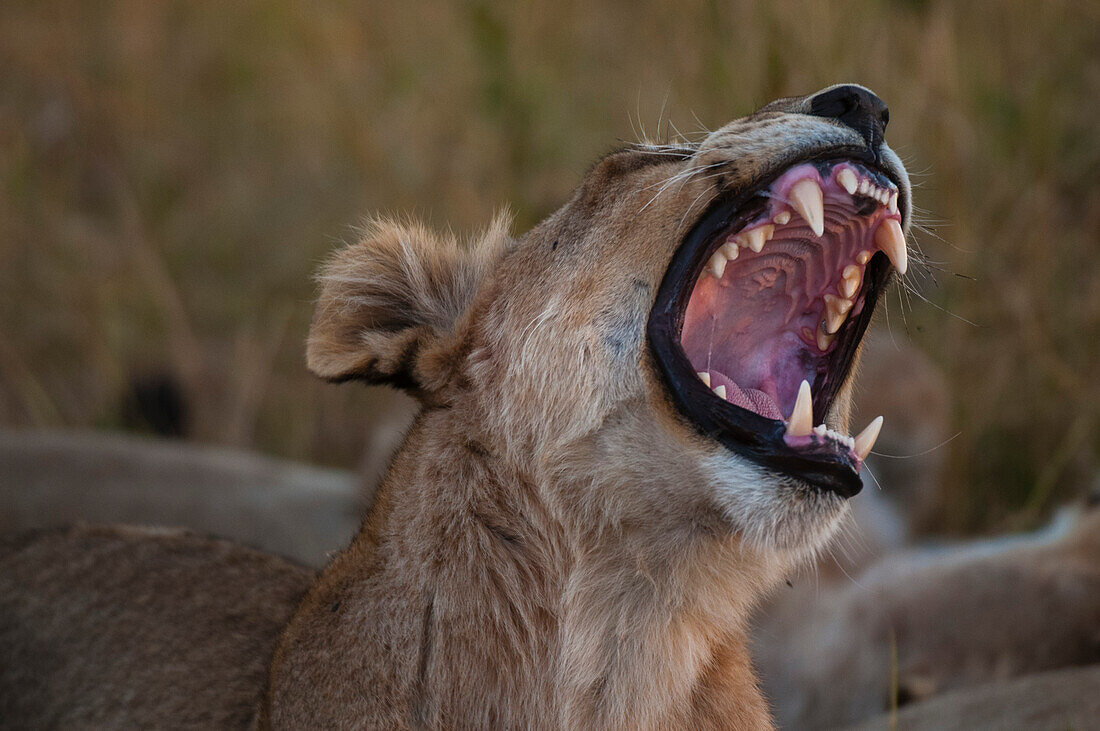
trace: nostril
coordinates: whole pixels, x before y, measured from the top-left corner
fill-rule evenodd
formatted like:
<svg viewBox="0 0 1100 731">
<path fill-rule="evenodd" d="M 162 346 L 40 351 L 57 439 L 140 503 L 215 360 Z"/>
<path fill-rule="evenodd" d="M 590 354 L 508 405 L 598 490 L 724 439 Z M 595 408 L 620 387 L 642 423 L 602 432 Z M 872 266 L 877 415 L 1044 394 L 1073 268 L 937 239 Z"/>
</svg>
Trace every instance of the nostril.
<svg viewBox="0 0 1100 731">
<path fill-rule="evenodd" d="M 889 120 L 889 111 L 885 102 L 868 89 L 855 85 L 842 85 L 825 90 L 810 99 L 810 115 L 835 119 L 854 129 L 862 135 L 869 145 L 874 145 L 881 141 Z"/>
</svg>

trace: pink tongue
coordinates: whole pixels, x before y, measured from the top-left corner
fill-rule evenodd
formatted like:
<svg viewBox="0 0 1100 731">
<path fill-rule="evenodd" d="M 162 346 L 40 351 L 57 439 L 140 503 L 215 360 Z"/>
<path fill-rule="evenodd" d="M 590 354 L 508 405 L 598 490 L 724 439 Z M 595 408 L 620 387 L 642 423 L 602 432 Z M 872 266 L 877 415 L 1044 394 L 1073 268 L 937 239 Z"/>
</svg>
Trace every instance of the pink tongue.
<svg viewBox="0 0 1100 731">
<path fill-rule="evenodd" d="M 728 377 L 719 372 L 709 370 L 712 389 L 720 385 L 724 385 L 726 389 L 726 400 L 735 405 L 770 419 L 782 420 L 785 418 L 780 411 L 775 401 L 765 392 L 752 388 L 742 389 Z"/>
</svg>

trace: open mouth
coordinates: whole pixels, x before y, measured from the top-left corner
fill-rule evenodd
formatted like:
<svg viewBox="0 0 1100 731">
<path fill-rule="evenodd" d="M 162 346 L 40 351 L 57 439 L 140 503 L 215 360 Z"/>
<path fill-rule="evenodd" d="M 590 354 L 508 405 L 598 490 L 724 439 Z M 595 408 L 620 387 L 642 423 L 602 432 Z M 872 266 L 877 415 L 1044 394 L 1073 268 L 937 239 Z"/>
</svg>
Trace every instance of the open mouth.
<svg viewBox="0 0 1100 731">
<path fill-rule="evenodd" d="M 908 265 L 897 186 L 887 173 L 855 158 L 809 161 L 789 167 L 766 185 L 713 205 L 692 230 L 673 259 L 661 285 L 649 325 L 651 345 L 679 407 L 700 430 L 758 462 L 847 497 L 860 491 L 859 471 L 882 425 L 879 417 L 854 437 L 829 427 L 833 403 L 849 373 L 891 266 L 903 275 Z"/>
</svg>

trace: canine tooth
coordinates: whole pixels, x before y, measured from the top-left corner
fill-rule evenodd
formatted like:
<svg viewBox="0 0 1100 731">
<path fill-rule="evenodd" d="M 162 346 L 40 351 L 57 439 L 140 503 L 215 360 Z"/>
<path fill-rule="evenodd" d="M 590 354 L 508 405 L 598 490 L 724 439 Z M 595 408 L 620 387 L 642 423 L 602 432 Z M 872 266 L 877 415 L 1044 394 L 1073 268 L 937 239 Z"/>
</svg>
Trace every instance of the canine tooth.
<svg viewBox="0 0 1100 731">
<path fill-rule="evenodd" d="M 820 351 L 826 351 L 835 339 L 835 335 L 827 333 L 819 326 L 816 333 L 816 343 Z"/>
<path fill-rule="evenodd" d="M 774 232 L 774 225 L 769 224 L 754 228 L 746 233 L 749 248 L 758 254 L 762 249 L 766 241 L 770 240 Z"/>
<path fill-rule="evenodd" d="M 787 424 L 786 433 L 791 436 L 808 436 L 812 430 L 812 397 L 809 383 L 804 379 L 800 385 L 791 416 Z"/>
<path fill-rule="evenodd" d="M 708 263 L 707 270 L 717 279 L 721 279 L 723 275 L 727 260 L 724 254 L 719 250 L 714 253 Z"/>
<path fill-rule="evenodd" d="M 775 215 L 772 219 L 774 223 L 779 225 L 783 225 L 787 224 L 790 220 L 791 215 L 789 211 L 784 210 Z"/>
<path fill-rule="evenodd" d="M 899 212 L 898 205 L 898 193 L 895 191 L 890 194 L 888 202 L 888 209 L 892 214 L 896 214 Z"/>
<path fill-rule="evenodd" d="M 837 174 L 837 182 L 846 190 L 849 195 L 854 195 L 858 187 L 858 180 L 855 174 L 849 168 L 845 168 Z"/>
<path fill-rule="evenodd" d="M 789 195 L 791 204 L 807 223 L 816 236 L 820 237 L 824 231 L 824 216 L 822 191 L 816 180 L 807 178 L 800 181 L 791 188 Z"/>
<path fill-rule="evenodd" d="M 852 448 L 856 453 L 861 461 L 866 459 L 870 452 L 880 432 L 883 422 L 883 416 L 878 416 L 858 435 L 854 439 Z"/>
<path fill-rule="evenodd" d="M 736 240 L 729 240 L 720 249 L 724 256 L 730 261 L 734 260 L 738 257 L 740 249 Z"/>
<path fill-rule="evenodd" d="M 842 273 L 842 280 L 840 284 L 840 291 L 845 297 L 849 299 L 853 298 L 859 288 L 861 281 L 861 272 L 859 267 L 855 265 L 847 265 Z"/>
<path fill-rule="evenodd" d="M 718 386 L 712 389 L 715 394 L 724 400 L 726 397 L 726 388 L 723 384 Z"/>
<path fill-rule="evenodd" d="M 704 384 L 709 388 L 711 383 L 710 375 L 709 372 L 698 372 L 697 375 Z"/>
<path fill-rule="evenodd" d="M 900 274 L 905 275 L 907 268 L 907 254 L 905 238 L 900 225 L 896 219 L 884 219 L 875 231 L 874 240 L 877 247 L 884 251 L 894 266 Z"/>
</svg>

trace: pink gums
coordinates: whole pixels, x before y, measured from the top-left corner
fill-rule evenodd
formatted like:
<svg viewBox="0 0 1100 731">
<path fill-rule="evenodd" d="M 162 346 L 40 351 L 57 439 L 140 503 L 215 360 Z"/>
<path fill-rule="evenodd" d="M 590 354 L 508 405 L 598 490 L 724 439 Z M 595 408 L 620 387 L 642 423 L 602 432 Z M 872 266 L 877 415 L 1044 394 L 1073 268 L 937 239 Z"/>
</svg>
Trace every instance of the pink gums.
<svg viewBox="0 0 1100 731">
<path fill-rule="evenodd" d="M 845 267 L 855 264 L 864 272 L 856 257 L 863 251 L 874 251 L 873 233 L 878 223 L 889 214 L 881 206 L 869 215 L 859 216 L 857 202 L 836 181 L 836 173 L 850 165 L 843 163 L 834 167 L 824 181 L 812 164 L 799 165 L 785 173 L 770 187 L 771 207 L 766 216 L 744 227 L 743 231 L 767 224 L 781 211 L 790 211 L 789 223 L 776 226 L 773 236 L 758 254 L 742 247 L 739 257 L 727 263 L 721 281 L 704 272 L 690 296 L 681 337 L 682 345 L 696 372 L 710 372 L 711 388 L 724 384 L 728 401 L 771 419 L 783 419 L 791 412 L 801 380 L 813 382 L 826 366 L 826 357 L 836 343 L 821 351 L 815 337 L 824 316 L 826 294 L 842 296 L 839 289 Z M 786 199 L 792 185 L 805 178 L 817 179 L 823 191 L 825 233 L 818 239 Z M 862 284 L 845 324 L 856 317 L 863 308 Z M 723 234 L 712 247 L 716 249 L 736 232 Z"/>
</svg>

